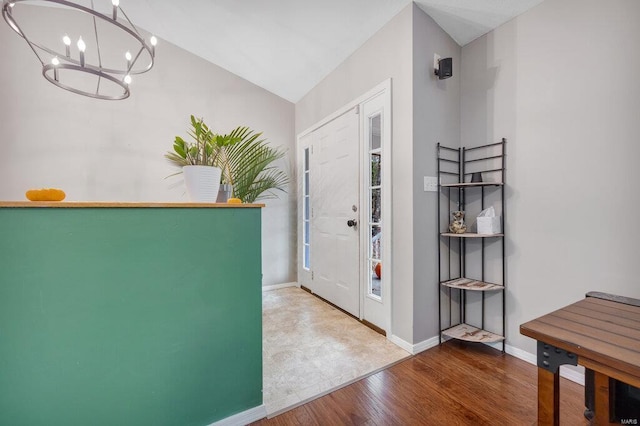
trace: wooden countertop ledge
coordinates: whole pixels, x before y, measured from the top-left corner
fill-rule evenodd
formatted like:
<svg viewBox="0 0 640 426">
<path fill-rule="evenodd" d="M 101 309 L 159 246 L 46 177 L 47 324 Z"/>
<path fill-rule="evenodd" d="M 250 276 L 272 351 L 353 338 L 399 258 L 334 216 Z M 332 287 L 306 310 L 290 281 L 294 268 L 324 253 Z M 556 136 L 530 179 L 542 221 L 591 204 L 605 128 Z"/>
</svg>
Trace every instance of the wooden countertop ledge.
<svg viewBox="0 0 640 426">
<path fill-rule="evenodd" d="M 52 202 L 10 201 L 0 201 L 0 208 L 261 208 L 266 206 L 263 204 L 237 204 L 215 203 L 172 202 L 174 203 L 160 202 L 76 202 L 72 201 Z"/>
</svg>

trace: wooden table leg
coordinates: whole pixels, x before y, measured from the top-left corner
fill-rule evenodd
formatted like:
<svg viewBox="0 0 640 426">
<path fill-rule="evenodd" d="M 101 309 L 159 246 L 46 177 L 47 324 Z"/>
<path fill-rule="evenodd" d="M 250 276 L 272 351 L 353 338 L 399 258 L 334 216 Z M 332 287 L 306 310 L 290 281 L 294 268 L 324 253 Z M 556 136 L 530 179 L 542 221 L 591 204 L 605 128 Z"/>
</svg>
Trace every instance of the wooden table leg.
<svg viewBox="0 0 640 426">
<path fill-rule="evenodd" d="M 610 378 L 606 375 L 598 371 L 594 371 L 594 381 L 595 401 L 593 425 L 597 426 L 615 424 L 610 422 Z"/>
<path fill-rule="evenodd" d="M 559 372 L 553 373 L 543 368 L 538 368 L 538 425 L 546 425 L 559 426 Z"/>
</svg>

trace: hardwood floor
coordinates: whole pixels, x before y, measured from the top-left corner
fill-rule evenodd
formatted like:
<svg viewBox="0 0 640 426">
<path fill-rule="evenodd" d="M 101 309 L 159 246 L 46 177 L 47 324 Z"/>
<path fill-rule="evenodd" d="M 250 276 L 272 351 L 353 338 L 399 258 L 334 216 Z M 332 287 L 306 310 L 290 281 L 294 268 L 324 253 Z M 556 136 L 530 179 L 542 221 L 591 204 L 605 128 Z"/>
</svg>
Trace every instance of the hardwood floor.
<svg viewBox="0 0 640 426">
<path fill-rule="evenodd" d="M 264 419 L 252 425 L 448 425 L 533 425 L 537 423 L 537 367 L 483 345 L 456 341 L 450 341 L 357 382 L 271 419 Z M 589 425 L 583 416 L 584 406 L 584 387 L 561 378 L 561 425 Z"/>
</svg>

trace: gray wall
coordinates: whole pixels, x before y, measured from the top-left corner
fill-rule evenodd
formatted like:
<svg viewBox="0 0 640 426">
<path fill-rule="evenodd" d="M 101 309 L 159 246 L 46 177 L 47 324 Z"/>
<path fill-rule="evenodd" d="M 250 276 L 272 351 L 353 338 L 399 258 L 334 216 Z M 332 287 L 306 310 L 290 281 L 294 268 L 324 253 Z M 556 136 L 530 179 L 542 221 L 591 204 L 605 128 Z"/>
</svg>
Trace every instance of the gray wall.
<svg viewBox="0 0 640 426">
<path fill-rule="evenodd" d="M 414 283 L 414 342 L 420 342 L 438 335 L 438 303 L 437 248 L 438 236 L 436 219 L 437 203 L 437 192 L 423 192 L 423 176 L 436 176 L 436 145 L 439 141 L 446 146 L 457 147 L 460 142 L 460 62 L 461 48 L 427 14 L 414 4 L 413 27 L 413 174 L 413 187 Z M 454 71 L 453 76 L 445 80 L 438 80 L 433 71 L 434 52 L 443 58 L 452 56 Z"/>
<path fill-rule="evenodd" d="M 519 324 L 583 298 L 587 291 L 596 290 L 640 298 L 636 268 L 639 234 L 637 214 L 640 204 L 639 180 L 640 136 L 640 50 L 637 46 L 640 35 L 640 3 L 636 0 L 547 0 L 535 8 L 462 48 L 461 125 L 463 145 L 470 146 L 506 137 L 508 141 L 507 240 L 508 325 L 507 336 L 509 344 L 535 353 L 534 341 L 519 335 Z"/>
<path fill-rule="evenodd" d="M 412 5 L 404 9 L 318 85 L 296 104 L 296 134 L 301 132 L 387 79 L 392 77 L 392 122 L 393 236 L 392 245 L 394 260 L 392 295 L 392 333 L 406 341 L 413 342 L 413 228 L 412 224 L 413 208 L 413 195 L 411 189 L 413 185 L 413 176 L 411 168 L 413 147 L 412 78 Z"/>
<path fill-rule="evenodd" d="M 150 72 L 134 77 L 131 98 L 121 101 L 101 101 L 72 94 L 49 83 L 42 77 L 39 63 L 25 42 L 4 23 L 0 27 L 0 42 L 5 60 L 0 71 L 0 124 L 3 142 L 3 154 L 0 158 L 0 200 L 25 200 L 24 192 L 29 188 L 58 187 L 65 190 L 69 201 L 187 201 L 181 177 L 165 178 L 176 170 L 162 157 L 170 149 L 175 135 L 185 135 L 190 114 L 201 116 L 217 131 L 227 132 L 239 125 L 246 125 L 264 134 L 270 142 L 294 152 L 294 108 L 293 104 L 167 42 L 160 40 L 155 67 Z M 295 281 L 295 197 L 284 195 L 278 200 L 267 200 L 267 207 L 263 211 L 263 283 L 267 285 Z M 51 10 L 57 23 L 68 19 L 63 11 Z M 290 159 L 282 163 L 288 170 Z"/>
</svg>

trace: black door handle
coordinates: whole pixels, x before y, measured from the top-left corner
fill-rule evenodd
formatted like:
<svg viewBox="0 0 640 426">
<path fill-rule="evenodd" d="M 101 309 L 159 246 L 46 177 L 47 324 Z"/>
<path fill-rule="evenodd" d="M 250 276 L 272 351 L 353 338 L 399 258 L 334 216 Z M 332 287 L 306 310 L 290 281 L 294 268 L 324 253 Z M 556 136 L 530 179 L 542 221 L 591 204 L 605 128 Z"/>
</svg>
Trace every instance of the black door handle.
<svg viewBox="0 0 640 426">
<path fill-rule="evenodd" d="M 353 227 L 357 226 L 357 220 L 348 220 L 347 223 L 348 227 Z"/>
</svg>

